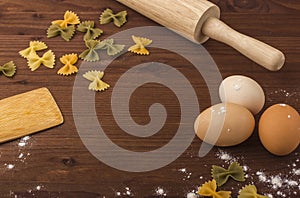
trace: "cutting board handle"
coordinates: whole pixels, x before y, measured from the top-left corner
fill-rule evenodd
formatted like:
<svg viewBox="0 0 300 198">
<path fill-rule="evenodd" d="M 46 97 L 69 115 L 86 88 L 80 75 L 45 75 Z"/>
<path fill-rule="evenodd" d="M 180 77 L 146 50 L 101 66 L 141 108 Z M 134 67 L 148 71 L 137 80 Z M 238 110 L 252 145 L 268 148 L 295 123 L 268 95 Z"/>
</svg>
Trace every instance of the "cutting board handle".
<svg viewBox="0 0 300 198">
<path fill-rule="evenodd" d="M 202 28 L 202 33 L 209 37 L 229 45 L 253 61 L 271 71 L 276 71 L 280 69 L 283 65 L 285 61 L 285 57 L 283 53 L 273 47 L 255 39 L 248 36 L 242 34 L 234 30 L 224 23 L 215 17 L 211 17 L 207 19 Z"/>
</svg>

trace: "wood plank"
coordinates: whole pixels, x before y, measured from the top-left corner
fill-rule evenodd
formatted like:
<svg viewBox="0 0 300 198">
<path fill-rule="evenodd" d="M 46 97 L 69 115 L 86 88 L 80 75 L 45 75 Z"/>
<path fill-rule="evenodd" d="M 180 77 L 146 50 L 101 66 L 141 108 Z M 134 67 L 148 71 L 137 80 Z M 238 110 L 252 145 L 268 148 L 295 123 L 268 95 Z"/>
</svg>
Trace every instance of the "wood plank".
<svg viewBox="0 0 300 198">
<path fill-rule="evenodd" d="M 82 20 L 94 20 L 97 27 L 105 32 L 100 38 L 102 40 L 114 34 L 134 27 L 149 26 L 157 24 L 121 4 L 111 0 L 26 0 L 1 0 L 0 5 L 0 65 L 13 60 L 17 66 L 17 75 L 10 79 L 0 75 L 0 99 L 5 98 L 42 87 L 47 87 L 51 92 L 64 116 L 64 124 L 41 133 L 34 134 L 25 142 L 26 146 L 18 146 L 24 140 L 18 139 L 0 145 L 0 197 L 58 197 L 63 198 L 76 197 L 160 197 L 155 193 L 159 187 L 165 190 L 167 197 L 183 197 L 206 181 L 211 179 L 211 168 L 212 164 L 227 167 L 228 163 L 219 158 L 220 150 L 229 154 L 248 168 L 246 183 L 238 183 L 231 180 L 219 189 L 222 190 L 233 190 L 232 197 L 237 197 L 239 188 L 252 182 L 262 194 L 272 194 L 274 198 L 280 197 L 278 191 L 290 198 L 299 198 L 298 186 L 289 186 L 285 184 L 280 188 L 273 189 L 272 184 L 260 181 L 257 172 L 264 172 L 268 180 L 276 175 L 299 182 L 299 175 L 293 174 L 293 169 L 299 169 L 299 148 L 289 156 L 277 157 L 270 154 L 264 149 L 259 140 L 256 129 L 250 139 L 238 146 L 227 148 L 213 148 L 203 159 L 197 155 L 202 141 L 195 138 L 188 149 L 176 160 L 167 166 L 146 173 L 135 173 L 117 170 L 105 164 L 90 153 L 82 142 L 76 128 L 73 116 L 72 97 L 75 76 L 62 77 L 55 73 L 63 65 L 58 61 L 62 55 L 73 52 L 79 54 L 86 48 L 82 40 L 83 33 L 79 33 L 68 43 L 59 38 L 46 39 L 46 31 L 52 20 L 61 19 L 65 10 L 71 10 L 77 13 Z M 294 106 L 299 113 L 300 73 L 300 1 L 290 0 L 264 0 L 246 1 L 229 0 L 225 1 L 211 0 L 221 8 L 221 19 L 237 30 L 270 44 L 284 52 L 287 60 L 285 66 L 279 72 L 269 72 L 241 55 L 230 47 L 216 41 L 210 40 L 203 45 L 215 61 L 223 78 L 237 74 L 250 76 L 261 84 L 266 94 L 266 103 L 264 109 L 273 104 L 285 102 Z M 155 102 L 162 103 L 169 113 L 164 130 L 149 138 L 140 138 L 132 136 L 121 130 L 114 120 L 110 105 L 112 92 L 117 81 L 127 70 L 140 63 L 159 61 L 172 66 L 184 74 L 191 83 L 198 97 L 201 110 L 211 105 L 205 81 L 189 62 L 177 54 L 164 50 L 151 48 L 151 55 L 143 58 L 127 52 L 116 60 L 105 70 L 105 79 L 112 87 L 105 92 L 95 94 L 95 107 L 98 119 L 107 135 L 114 143 L 125 149 L 140 152 L 152 150 L 162 147 L 173 138 L 180 121 L 180 108 L 176 96 L 165 86 L 154 84 L 148 84 L 139 88 L 132 96 L 130 103 L 131 113 L 136 122 L 143 124 L 149 122 L 148 107 Z M 35 73 L 29 70 L 26 61 L 18 55 L 18 51 L 27 47 L 30 40 L 40 40 L 45 42 L 56 55 L 56 65 L 54 69 L 40 67 Z M 108 7 L 115 11 L 128 10 L 128 22 L 121 28 L 117 28 L 113 24 L 101 25 L 97 22 L 101 12 Z M 87 110 L 80 112 L 80 116 L 92 117 L 91 112 Z M 77 65 L 80 69 L 82 63 L 80 59 Z M 132 195 L 126 195 L 128 187 Z M 259 119 L 261 113 L 254 118 Z M 10 169 L 6 166 L 15 165 Z M 83 105 L 89 101 L 83 101 Z"/>
<path fill-rule="evenodd" d="M 0 100 L 0 121 L 1 119 L 0 128 L 0 143 L 1 143 L 35 133 L 58 125 L 63 123 L 63 118 L 61 113 L 54 99 L 51 94 L 47 88 L 41 88 L 32 91 L 20 94 L 4 99 Z"/>
</svg>

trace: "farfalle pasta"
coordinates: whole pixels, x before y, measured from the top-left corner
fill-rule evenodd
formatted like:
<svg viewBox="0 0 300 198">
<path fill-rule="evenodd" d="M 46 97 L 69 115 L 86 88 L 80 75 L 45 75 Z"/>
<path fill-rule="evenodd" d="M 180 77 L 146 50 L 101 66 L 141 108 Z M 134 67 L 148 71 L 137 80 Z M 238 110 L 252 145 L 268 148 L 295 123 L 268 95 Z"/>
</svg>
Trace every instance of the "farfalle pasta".
<svg viewBox="0 0 300 198">
<path fill-rule="evenodd" d="M 95 28 L 95 26 L 94 21 L 85 21 L 81 23 L 80 23 L 77 28 L 78 31 L 83 32 L 85 33 L 84 38 L 84 40 L 93 40 L 100 36 L 103 32 L 101 29 L 97 28 Z"/>
<path fill-rule="evenodd" d="M 217 187 L 216 180 L 212 179 L 214 180 L 206 182 L 201 186 L 199 187 L 198 192 L 199 195 L 208 197 L 217 198 L 230 198 L 231 194 L 231 191 L 217 191 Z"/>
<path fill-rule="evenodd" d="M 60 58 L 60 62 L 64 64 L 64 66 L 59 69 L 57 73 L 60 75 L 70 75 L 78 72 L 78 68 L 74 65 L 78 61 L 78 57 L 77 54 L 71 53 L 73 54 L 67 54 L 63 56 Z"/>
<path fill-rule="evenodd" d="M 85 78 L 90 81 L 92 81 L 89 85 L 89 90 L 98 91 L 103 91 L 109 88 L 111 86 L 102 80 L 103 76 L 104 76 L 104 72 L 102 71 L 88 71 L 82 76 Z"/>
<path fill-rule="evenodd" d="M 23 50 L 19 51 L 19 54 L 24 58 L 28 58 L 29 55 L 35 53 L 37 52 L 35 51 L 38 51 L 43 50 L 48 48 L 46 44 L 44 42 L 38 41 L 30 41 L 29 43 L 29 47 Z"/>
<path fill-rule="evenodd" d="M 242 167 L 236 162 L 232 162 L 234 163 L 231 163 L 227 170 L 219 166 L 213 165 L 212 168 L 212 176 L 214 180 L 216 180 L 218 186 L 221 186 L 226 183 L 229 177 L 230 177 L 237 181 L 245 181 L 245 177 L 244 176 L 245 174 Z"/>
<path fill-rule="evenodd" d="M 128 51 L 141 55 L 148 55 L 150 54 L 148 50 L 147 51 L 146 46 L 150 45 L 152 42 L 153 41 L 147 38 L 139 37 L 137 37 L 133 35 L 132 38 L 135 43 L 135 45 L 131 46 L 128 50 Z"/>
<path fill-rule="evenodd" d="M 255 185 L 247 185 L 241 189 L 239 193 L 238 198 L 268 198 L 267 196 L 261 195 L 257 193 L 257 189 Z"/>
<path fill-rule="evenodd" d="M 47 30 L 47 38 L 50 38 L 55 37 L 60 35 L 65 41 L 70 41 L 73 37 L 75 33 L 75 25 L 79 24 L 80 22 L 78 15 L 71 11 L 66 11 L 64 15 L 64 19 L 62 20 L 56 20 L 52 21 L 50 26 Z"/>
<path fill-rule="evenodd" d="M 100 16 L 100 24 L 106 24 L 111 22 L 112 20 L 115 26 L 120 27 L 123 25 L 127 22 L 126 15 L 127 17 L 127 11 L 123 11 L 119 12 L 116 14 L 114 14 L 112 10 L 108 8 L 105 11 L 104 10 Z"/>
<path fill-rule="evenodd" d="M 37 53 L 30 54 L 28 58 L 27 57 L 28 63 L 28 65 L 32 72 L 39 68 L 42 64 L 46 67 L 50 68 L 54 68 L 55 62 L 55 57 L 54 53 L 50 50 L 49 49 L 46 53 L 45 52 L 41 58 Z"/>
<path fill-rule="evenodd" d="M 67 28 L 68 25 L 75 25 L 80 23 L 80 20 L 76 13 L 75 13 L 72 11 L 66 11 L 64 15 L 64 19 L 62 20 L 56 20 L 52 21 L 52 24 L 54 24 L 58 25 L 63 29 Z"/>
<path fill-rule="evenodd" d="M 56 24 L 52 24 L 47 30 L 47 38 L 50 38 L 55 37 L 60 35 L 65 41 L 70 41 L 73 37 L 75 33 L 75 26 L 73 25 L 71 25 L 65 28 L 62 28 L 60 25 Z"/>
<path fill-rule="evenodd" d="M 97 50 L 101 49 L 100 41 L 96 40 L 88 40 L 84 42 L 86 43 L 85 44 L 88 49 L 87 49 L 80 54 L 79 57 L 84 60 L 87 61 L 91 62 L 98 61 L 100 58 L 98 54 Z"/>
<path fill-rule="evenodd" d="M 101 40 L 100 45 L 99 43 L 101 49 L 107 50 L 107 54 L 110 56 L 116 55 L 117 54 L 124 50 L 125 46 L 126 45 L 114 44 L 114 39 L 107 39 L 102 41 Z"/>
<path fill-rule="evenodd" d="M 10 61 L 10 62 L 3 64 L 5 65 L 0 66 L 0 75 L 1 73 L 5 76 L 8 77 L 13 77 L 15 75 L 16 71 L 16 67 L 13 61 Z"/>
</svg>

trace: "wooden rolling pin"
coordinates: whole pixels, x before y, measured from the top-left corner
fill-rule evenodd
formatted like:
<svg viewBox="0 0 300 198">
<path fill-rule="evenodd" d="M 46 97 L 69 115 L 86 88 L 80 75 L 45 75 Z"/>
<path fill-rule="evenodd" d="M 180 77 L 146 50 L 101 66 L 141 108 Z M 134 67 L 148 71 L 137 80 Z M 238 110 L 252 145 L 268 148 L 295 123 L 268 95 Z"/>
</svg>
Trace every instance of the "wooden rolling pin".
<svg viewBox="0 0 300 198">
<path fill-rule="evenodd" d="M 176 32 L 194 42 L 200 43 L 204 43 L 209 37 L 229 45 L 237 50 L 258 64 L 272 71 L 277 71 L 284 65 L 285 59 L 284 54 L 280 51 L 262 42 L 248 36 L 242 34 L 234 30 L 224 23 L 219 20 L 220 14 L 220 9 L 212 3 L 206 0 L 116 0 L 119 2 L 127 6 L 166 27 Z"/>
</svg>

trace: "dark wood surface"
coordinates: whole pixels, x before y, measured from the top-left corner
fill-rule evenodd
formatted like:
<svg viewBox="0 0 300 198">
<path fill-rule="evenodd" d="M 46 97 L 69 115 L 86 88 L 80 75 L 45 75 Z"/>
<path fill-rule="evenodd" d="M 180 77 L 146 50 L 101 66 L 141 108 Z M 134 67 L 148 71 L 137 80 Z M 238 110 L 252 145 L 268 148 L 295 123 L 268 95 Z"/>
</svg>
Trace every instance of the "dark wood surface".
<svg viewBox="0 0 300 198">
<path fill-rule="evenodd" d="M 13 0 L 1 0 L 0 5 L 0 65 L 12 60 L 17 64 L 17 73 L 11 80 L 0 75 L 0 99 L 41 87 L 49 88 L 62 111 L 65 121 L 63 125 L 30 136 L 25 146 L 19 146 L 20 140 L 11 141 L 0 145 L 0 197 L 114 197 L 120 194 L 124 198 L 129 187 L 131 197 L 155 197 L 157 188 L 163 188 L 168 197 L 185 197 L 187 193 L 196 190 L 198 186 L 211 178 L 210 169 L 213 164 L 227 167 L 228 163 L 218 157 L 219 148 L 214 148 L 203 158 L 197 157 L 201 142 L 195 137 L 188 149 L 176 160 L 165 167 L 148 172 L 136 173 L 117 170 L 103 163 L 92 155 L 83 144 L 76 130 L 72 112 L 72 93 L 75 76 L 63 77 L 55 74 L 60 66 L 58 58 L 67 53 L 81 53 L 85 48 L 82 39 L 82 34 L 77 34 L 72 41 L 66 42 L 59 38 L 47 39 L 46 31 L 52 20 L 60 19 L 66 10 L 77 12 L 82 20 L 94 20 L 97 26 L 103 29 L 105 33 L 100 37 L 103 39 L 120 31 L 141 26 L 158 25 L 150 20 L 112 0 L 47 0 Z M 222 10 L 222 19 L 236 29 L 270 44 L 282 50 L 286 56 L 286 63 L 283 69 L 277 72 L 270 72 L 247 59 L 231 48 L 221 43 L 210 40 L 203 45 L 217 64 L 223 79 L 229 75 L 240 74 L 250 76 L 260 83 L 266 94 L 266 103 L 264 109 L 273 104 L 284 102 L 290 104 L 300 111 L 300 58 L 300 2 L 295 0 L 229 0 L 223 1 L 213 0 Z M 156 84 L 148 84 L 142 87 L 132 95 L 131 112 L 137 122 L 143 125 L 149 121 L 147 113 L 149 105 L 156 101 L 164 104 L 169 114 L 164 130 L 150 138 L 138 138 L 130 136 L 119 129 L 113 119 L 109 104 L 113 88 L 119 77 L 136 63 L 156 61 L 161 58 L 165 64 L 170 64 L 187 75 L 201 101 L 200 109 L 211 106 L 205 83 L 199 74 L 195 74 L 187 61 L 173 53 L 152 48 L 152 54 L 147 57 L 139 57 L 129 53 L 124 54 L 107 68 L 105 78 L 112 86 L 108 91 L 96 94 L 96 108 L 99 119 L 110 138 L 125 149 L 136 151 L 148 151 L 161 147 L 171 140 L 180 120 L 180 109 L 175 95 L 166 87 Z M 235 158 L 243 165 L 248 166 L 248 177 L 245 183 L 229 182 L 219 189 L 233 191 L 232 197 L 237 197 L 237 192 L 244 184 L 255 183 L 260 193 L 271 194 L 275 197 L 283 197 L 280 193 L 296 198 L 300 195 L 298 186 L 285 185 L 277 189 L 273 189 L 269 182 L 260 182 L 257 172 L 262 170 L 268 179 L 277 175 L 299 182 L 299 175 L 293 174 L 293 169 L 299 169 L 299 149 L 285 157 L 276 157 L 267 152 L 260 143 L 256 129 L 249 140 L 235 147 L 220 149 Z M 32 73 L 28 68 L 25 60 L 18 55 L 18 51 L 25 48 L 30 40 L 42 40 L 55 52 L 57 64 L 53 70 L 42 67 Z M 119 29 L 111 24 L 100 26 L 98 19 L 101 12 L 108 7 L 116 11 L 128 10 L 128 23 Z M 14 167 L 9 169 L 10 163 Z M 258 120 L 260 114 L 255 117 Z M 79 61 L 78 66 L 83 62 Z"/>
</svg>

